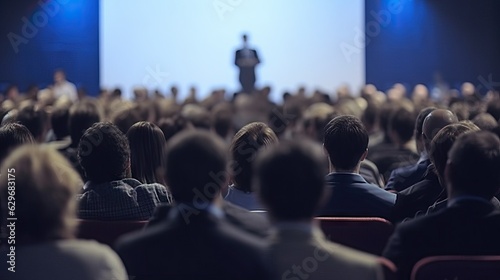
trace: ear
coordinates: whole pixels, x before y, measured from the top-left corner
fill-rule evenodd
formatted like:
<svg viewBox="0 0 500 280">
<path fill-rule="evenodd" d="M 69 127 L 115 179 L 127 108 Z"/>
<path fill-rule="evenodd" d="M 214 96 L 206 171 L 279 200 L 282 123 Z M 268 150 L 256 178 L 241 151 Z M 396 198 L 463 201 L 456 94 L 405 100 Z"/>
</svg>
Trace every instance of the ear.
<svg viewBox="0 0 500 280">
<path fill-rule="evenodd" d="M 368 154 L 368 147 L 362 155 L 360 159 L 360 162 L 365 160 Z"/>
<path fill-rule="evenodd" d="M 450 197 L 451 189 L 450 182 L 452 181 L 450 180 L 453 175 L 453 163 L 449 160 L 448 159 L 446 166 L 445 165 L 444 176 L 445 182 L 440 182 L 442 183 L 442 187 L 447 190 L 448 196 L 449 197 Z"/>
</svg>

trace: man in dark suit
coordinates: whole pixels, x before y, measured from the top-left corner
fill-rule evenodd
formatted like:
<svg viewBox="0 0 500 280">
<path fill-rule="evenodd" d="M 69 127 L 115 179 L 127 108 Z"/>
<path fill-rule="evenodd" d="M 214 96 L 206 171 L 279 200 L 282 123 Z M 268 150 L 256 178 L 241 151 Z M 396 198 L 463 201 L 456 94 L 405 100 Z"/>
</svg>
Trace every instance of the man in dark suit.
<svg viewBox="0 0 500 280">
<path fill-rule="evenodd" d="M 390 218 L 392 209 L 396 200 L 396 195 L 371 184 L 367 183 L 359 173 L 361 163 L 366 157 L 369 138 L 368 134 L 362 123 L 356 118 L 352 116 L 339 116 L 330 121 L 325 128 L 324 141 L 324 145 L 329 157 L 331 173 L 327 175 L 326 179 L 327 183 L 331 190 L 332 194 L 330 200 L 319 212 L 319 216 L 374 217 Z"/>
<path fill-rule="evenodd" d="M 313 222 L 314 214 L 319 205 L 325 201 L 325 187 L 324 174 L 326 170 L 324 155 L 320 146 L 316 144 L 296 142 L 282 144 L 262 150 L 255 161 L 255 174 L 254 185 L 272 220 L 274 229 L 270 239 L 270 244 L 268 250 L 270 265 L 276 273 L 274 279 L 307 279 L 311 280 L 328 279 L 383 279 L 381 267 L 376 257 L 328 241 L 317 223 Z"/>
<path fill-rule="evenodd" d="M 247 42 L 248 38 L 245 33 L 242 38 L 243 40 L 243 48 L 236 51 L 235 58 L 235 65 L 240 69 L 239 79 L 244 93 L 250 94 L 254 91 L 255 87 L 255 83 L 256 79 L 255 70 L 256 65 L 260 63 L 256 49 L 250 49 Z"/>
<path fill-rule="evenodd" d="M 423 177 L 430 163 L 430 160 L 425 149 L 423 136 L 422 133 L 423 125 L 425 118 L 433 111 L 437 109 L 433 107 L 427 107 L 420 111 L 415 123 L 414 135 L 417 151 L 420 155 L 419 161 L 415 164 L 398 168 L 392 171 L 385 188 L 387 190 L 401 191 L 420 181 Z"/>
<path fill-rule="evenodd" d="M 453 145 L 449 153 L 449 157 L 444 173 L 449 200 L 448 207 L 434 214 L 419 218 L 407 223 L 403 223 L 397 227 L 386 248 L 383 255 L 395 263 L 402 279 L 409 279 L 411 271 L 416 262 L 425 257 L 439 255 L 500 255 L 500 244 L 497 239 L 500 234 L 500 212 L 496 210 L 490 201 L 500 187 L 500 139 L 495 135 L 489 132 L 480 131 L 461 135 Z"/>
<path fill-rule="evenodd" d="M 165 176 L 175 202 L 174 207 L 169 211 L 168 216 L 163 222 L 147 228 L 142 232 L 130 234 L 118 240 L 117 251 L 124 263 L 129 274 L 138 279 L 268 279 L 267 268 L 263 259 L 264 242 L 226 222 L 221 206 L 220 188 L 227 183 L 226 158 L 224 142 L 208 132 L 198 131 L 187 131 L 174 136 L 169 142 L 169 149 L 166 155 Z"/>
</svg>

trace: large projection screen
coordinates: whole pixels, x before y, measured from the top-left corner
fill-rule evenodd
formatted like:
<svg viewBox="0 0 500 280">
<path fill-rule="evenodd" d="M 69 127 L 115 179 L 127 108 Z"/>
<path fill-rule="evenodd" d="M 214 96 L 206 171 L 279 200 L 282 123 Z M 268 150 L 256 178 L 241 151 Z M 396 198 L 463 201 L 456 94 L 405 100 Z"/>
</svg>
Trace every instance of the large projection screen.
<svg viewBox="0 0 500 280">
<path fill-rule="evenodd" d="M 125 97 L 130 97 L 133 87 L 144 86 L 151 90 L 158 89 L 164 92 L 173 85 L 178 86 L 180 98 L 185 97 L 190 86 L 196 86 L 200 99 L 214 89 L 225 88 L 229 94 L 239 89 L 238 72 L 234 62 L 234 51 L 241 46 L 241 34 L 248 33 L 250 46 L 257 50 L 262 63 L 256 69 L 258 87 L 269 85 L 272 89 L 271 99 L 279 101 L 284 91 L 294 92 L 301 85 L 309 91 L 318 89 L 332 94 L 338 86 L 347 84 L 356 92 L 365 81 L 365 53 L 363 44 L 364 32 L 364 0 L 143 0 L 100 0 L 100 74 L 101 86 L 108 89 L 119 87 L 123 90 Z"/>
</svg>

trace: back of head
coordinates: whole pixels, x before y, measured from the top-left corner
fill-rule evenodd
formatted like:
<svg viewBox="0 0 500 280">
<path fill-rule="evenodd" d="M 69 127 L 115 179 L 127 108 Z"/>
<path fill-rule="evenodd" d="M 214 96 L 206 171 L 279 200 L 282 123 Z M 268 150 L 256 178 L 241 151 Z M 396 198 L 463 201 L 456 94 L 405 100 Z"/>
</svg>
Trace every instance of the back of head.
<svg viewBox="0 0 500 280">
<path fill-rule="evenodd" d="M 325 181 L 324 176 L 327 170 L 325 164 L 324 155 L 320 146 L 311 142 L 290 142 L 274 146 L 259 153 L 258 157 L 255 163 L 256 170 L 254 183 L 261 199 L 268 209 L 273 218 L 279 221 L 289 221 L 310 220 L 319 206 L 322 197 L 325 189 Z"/>
<path fill-rule="evenodd" d="M 335 116 L 335 112 L 334 108 L 330 105 L 325 103 L 316 103 L 309 106 L 305 111 L 303 115 L 303 121 L 305 133 L 313 140 L 320 142 L 324 139 L 324 129 L 327 123 Z"/>
<path fill-rule="evenodd" d="M 27 242 L 39 242 L 72 237 L 75 224 L 75 196 L 77 191 L 82 185 L 79 175 L 72 169 L 70 163 L 61 155 L 50 147 L 36 146 L 24 146 L 11 154 L 5 161 L 1 168 L 0 194 L 2 207 L 2 211 L 7 212 L 7 196 L 15 195 L 16 201 L 16 244 Z M 12 188 L 11 178 L 15 178 L 15 189 Z"/>
<path fill-rule="evenodd" d="M 163 133 L 158 126 L 148 122 L 138 122 L 129 129 L 127 133 L 127 137 L 129 142 L 130 150 L 131 173 L 132 177 L 144 183 L 164 183 L 163 178 L 157 177 L 156 172 L 158 168 L 164 168 L 164 154 L 166 142 Z"/>
<path fill-rule="evenodd" d="M 57 139 L 62 139 L 67 136 L 69 135 L 69 124 L 68 126 L 69 118 L 69 108 L 66 106 L 58 106 L 60 107 L 55 107 L 52 112 L 50 118 L 52 129 Z"/>
<path fill-rule="evenodd" d="M 111 122 L 117 126 L 120 130 L 122 133 L 126 134 L 130 127 L 134 124 L 142 120 L 139 112 L 136 107 L 130 107 L 124 106 L 117 111 L 112 114 L 111 118 Z"/>
<path fill-rule="evenodd" d="M 449 153 L 449 162 L 447 168 L 447 178 L 449 191 L 450 195 L 471 195 L 478 196 L 489 199 L 497 193 L 500 185 L 500 146 L 500 140 L 497 136 L 490 132 L 484 131 L 469 133 L 459 137 L 452 147 Z"/>
<path fill-rule="evenodd" d="M 486 130 L 490 131 L 494 129 L 494 128 L 498 126 L 497 120 L 491 115 L 488 113 L 480 113 L 472 119 L 472 122 L 476 125 L 482 130 Z"/>
<path fill-rule="evenodd" d="M 415 113 L 413 108 L 407 108 L 404 106 L 402 106 L 395 111 L 394 111 L 390 118 L 389 123 L 389 130 L 392 137 L 392 141 L 396 144 L 403 145 L 412 139 L 414 133 L 415 121 Z"/>
<path fill-rule="evenodd" d="M 456 139 L 460 136 L 466 133 L 470 133 L 475 131 L 479 131 L 479 128 L 473 124 L 459 123 L 451 124 L 446 126 L 439 131 L 433 139 L 431 143 L 431 147 L 429 152 L 429 156 L 436 169 L 436 170 L 441 178 L 444 178 L 444 172 L 448 158 L 448 153 Z"/>
<path fill-rule="evenodd" d="M 362 156 L 367 150 L 369 138 L 366 130 L 360 120 L 352 116 L 338 116 L 332 120 L 326 125 L 323 144 L 328 153 L 332 166 L 338 171 L 350 171 L 354 170 L 360 161 Z"/>
<path fill-rule="evenodd" d="M 195 128 L 210 129 L 210 113 L 204 108 L 198 105 L 193 104 L 189 104 L 184 106 L 181 112 L 181 115 L 192 124 Z"/>
<path fill-rule="evenodd" d="M 162 131 L 166 140 L 167 141 L 173 137 L 176 134 L 186 129 L 191 129 L 192 127 L 191 125 L 186 119 L 179 115 L 175 115 L 175 116 L 167 118 L 163 118 L 158 121 L 158 125 Z"/>
<path fill-rule="evenodd" d="M 3 161 L 14 148 L 21 145 L 26 144 L 35 144 L 35 140 L 27 128 L 23 125 L 16 123 L 11 123 L 0 127 L 0 163 L 4 162 Z"/>
<path fill-rule="evenodd" d="M 220 188 L 226 183 L 227 179 L 226 165 L 227 161 L 226 148 L 222 140 L 217 136 L 206 131 L 192 130 L 181 132 L 173 137 L 167 144 L 168 148 L 165 157 L 166 162 L 165 171 L 166 180 L 175 201 L 198 205 L 205 205 L 213 200 L 220 192 Z"/>
<path fill-rule="evenodd" d="M 498 99 L 490 100 L 492 101 L 488 102 L 486 112 L 493 116 L 494 119 L 498 121 L 499 119 L 500 121 L 500 99 L 496 98 Z"/>
<path fill-rule="evenodd" d="M 434 137 L 441 129 L 447 125 L 459 122 L 457 118 L 451 111 L 443 109 L 438 109 L 431 112 L 425 119 L 423 125 L 422 133 L 425 144 L 426 151 L 429 151 L 431 142 Z"/>
<path fill-rule="evenodd" d="M 423 152 L 424 148 L 423 138 L 422 136 L 423 124 L 426 117 L 433 111 L 437 109 L 438 108 L 432 107 L 426 107 L 420 111 L 415 122 L 414 135 L 415 140 L 416 142 L 417 150 L 419 153 Z"/>
<path fill-rule="evenodd" d="M 222 103 L 215 106 L 211 112 L 212 116 L 211 121 L 212 119 L 212 127 L 217 134 L 224 139 L 230 134 L 228 133 L 232 130 L 233 124 L 233 109 L 231 105 L 226 103 Z"/>
<path fill-rule="evenodd" d="M 102 123 L 96 123 L 86 130 L 82 136 L 78 146 L 78 157 L 81 165 L 87 177 L 87 179 L 95 183 L 100 183 L 123 179 L 130 176 L 130 151 L 128 141 L 125 135 L 114 124 L 107 122 Z"/>
<path fill-rule="evenodd" d="M 47 115 L 41 108 L 37 108 L 36 104 L 29 104 L 19 109 L 19 112 L 17 116 L 17 122 L 25 126 L 32 134 L 34 139 L 39 142 L 43 142 L 46 130 Z"/>
<path fill-rule="evenodd" d="M 256 156 L 259 149 L 263 147 L 278 143 L 278 139 L 276 135 L 272 130 L 272 129 L 265 124 L 260 122 L 254 122 L 247 125 L 240 129 L 233 138 L 230 147 L 231 161 L 230 172 L 233 183 L 240 189 L 249 192 L 251 191 L 252 167 L 252 163 Z"/>
<path fill-rule="evenodd" d="M 85 131 L 95 123 L 99 122 L 101 120 L 101 116 L 98 105 L 94 102 L 89 100 L 82 100 L 72 105 L 69 111 L 69 121 L 68 119 L 69 132 L 72 142 L 72 146 L 76 147 L 79 142 L 81 137 Z"/>
</svg>

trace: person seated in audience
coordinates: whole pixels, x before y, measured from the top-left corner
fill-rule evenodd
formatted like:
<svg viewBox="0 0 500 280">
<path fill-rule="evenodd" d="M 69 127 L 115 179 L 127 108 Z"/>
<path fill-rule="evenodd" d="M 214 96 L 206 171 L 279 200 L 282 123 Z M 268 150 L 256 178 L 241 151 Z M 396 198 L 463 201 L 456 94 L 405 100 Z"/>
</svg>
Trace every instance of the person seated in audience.
<svg viewBox="0 0 500 280">
<path fill-rule="evenodd" d="M 497 239 L 500 234 L 500 211 L 495 209 L 489 200 L 499 191 L 500 181 L 500 140 L 496 135 L 485 131 L 464 134 L 458 138 L 453 145 L 449 153 L 449 158 L 444 171 L 447 192 L 449 200 L 446 208 L 434 214 L 419 218 L 399 225 L 390 239 L 382 255 L 395 263 L 402 279 L 409 279 L 411 270 L 416 262 L 424 257 L 440 255 L 500 255 L 500 244 Z"/>
<path fill-rule="evenodd" d="M 416 119 L 414 131 L 414 137 L 416 144 L 417 152 L 419 153 L 420 157 L 419 161 L 415 164 L 398 168 L 392 171 L 386 186 L 385 190 L 401 191 L 413 185 L 421 180 L 430 164 L 430 160 L 425 149 L 423 135 L 422 136 L 423 123 L 426 117 L 433 111 L 438 108 L 428 107 L 423 109 L 422 109 Z"/>
<path fill-rule="evenodd" d="M 58 150 L 63 149 L 70 145 L 71 141 L 69 134 L 69 128 L 68 124 L 69 120 L 69 105 L 60 105 L 58 106 L 54 106 L 50 115 L 50 122 L 52 130 L 51 131 L 53 138 L 50 142 L 50 144 L 53 148 Z"/>
<path fill-rule="evenodd" d="M 12 205 L 9 196 L 15 197 L 15 215 L 16 221 L 12 222 L 7 221 L 7 225 L 15 224 L 15 245 L 11 242 L 0 250 L 0 259 L 2 266 L 0 273 L 0 279 L 20 280 L 24 279 L 79 280 L 127 280 L 127 275 L 123 264 L 115 252 L 108 247 L 93 241 L 75 240 L 76 225 L 76 205 L 74 197 L 81 184 L 80 178 L 64 157 L 55 150 L 46 146 L 24 146 L 12 153 L 5 161 L 1 168 L 2 178 L 0 182 L 0 205 L 6 211 Z M 11 258 L 8 254 L 15 255 L 15 261 L 12 265 L 12 271 L 8 269 Z M 15 246 L 15 253 L 10 250 L 10 246 Z M 4 229 L 14 230 L 14 227 L 6 228 L 4 223 Z M 15 191 L 11 183 L 15 181 Z"/>
<path fill-rule="evenodd" d="M 168 196 L 167 189 L 161 184 L 143 184 L 139 181 L 131 177 L 130 164 L 130 148 L 126 137 L 113 123 L 96 123 L 86 130 L 82 136 L 78 148 L 78 157 L 87 179 L 82 192 L 78 199 L 79 203 L 78 216 L 83 219 L 102 220 L 112 221 L 117 220 L 146 220 L 151 217 L 156 206 L 162 202 L 168 202 Z"/>
<path fill-rule="evenodd" d="M 165 164 L 163 156 L 166 146 L 166 142 L 163 133 L 158 126 L 149 122 L 142 121 L 133 125 L 128 131 L 126 135 L 129 142 L 130 150 L 130 157 L 131 173 L 132 177 L 145 184 L 150 184 L 157 183 L 165 185 L 163 177 L 158 173 L 159 169 L 163 169 Z"/>
<path fill-rule="evenodd" d="M 388 146 L 385 152 L 374 156 L 371 159 L 379 169 L 380 174 L 382 174 L 386 182 L 389 178 L 390 174 L 396 168 L 416 163 L 420 157 L 415 151 L 415 146 L 412 140 L 414 130 L 415 118 L 414 107 L 402 106 L 393 112 L 389 120 L 388 131 L 392 145 Z"/>
<path fill-rule="evenodd" d="M 456 123 L 448 125 L 440 130 L 433 139 L 430 146 L 429 155 L 432 165 L 428 172 L 432 172 L 432 176 L 428 176 L 422 181 L 399 193 L 397 201 L 395 206 L 393 222 L 398 222 L 408 218 L 412 218 L 421 212 L 425 213 L 429 207 L 439 201 L 446 199 L 446 193 L 443 187 L 444 181 L 444 171 L 448 157 L 448 153 L 456 139 L 463 134 L 472 132 L 479 131 L 479 128 L 473 124 Z"/>
<path fill-rule="evenodd" d="M 261 199 L 269 212 L 274 230 L 268 248 L 268 256 L 271 261 L 270 264 L 274 271 L 276 279 L 383 279 L 380 265 L 375 257 L 335 243 L 328 241 L 318 225 L 313 220 L 316 211 L 326 200 L 328 191 L 325 185 L 324 174 L 326 170 L 323 153 L 320 146 L 312 143 L 305 142 L 287 143 L 272 147 L 259 153 L 255 166 L 256 170 L 254 183 Z"/>
<path fill-rule="evenodd" d="M 492 130 L 498 126 L 497 120 L 495 120 L 493 116 L 492 116 L 488 113 L 481 113 L 477 115 L 472 119 L 472 122 L 476 125 L 482 130 L 492 131 Z"/>
<path fill-rule="evenodd" d="M 98 104 L 90 100 L 82 100 L 72 105 L 69 110 L 68 124 L 68 128 L 71 141 L 69 145 L 58 150 L 68 159 L 73 167 L 77 170 L 84 181 L 86 181 L 86 178 L 77 156 L 77 150 L 81 137 L 85 131 L 93 125 L 101 120 L 101 113 Z"/>
<path fill-rule="evenodd" d="M 247 125 L 240 129 L 233 138 L 229 148 L 231 160 L 230 165 L 230 172 L 231 182 L 224 199 L 247 210 L 264 210 L 252 188 L 252 164 L 259 149 L 267 147 L 278 143 L 278 139 L 275 133 L 266 124 L 259 122 L 254 122 Z"/>
<path fill-rule="evenodd" d="M 117 126 L 123 134 L 127 133 L 131 126 L 138 122 L 143 120 L 140 115 L 139 111 L 137 110 L 137 106 L 125 104 L 117 105 L 117 110 L 111 114 L 111 122 Z"/>
<path fill-rule="evenodd" d="M 263 241 L 240 230 L 227 222 L 221 204 L 220 190 L 227 182 L 227 159 L 225 145 L 222 140 L 207 131 L 184 131 L 173 137 L 167 144 L 165 178 L 171 190 L 175 206 L 170 210 L 167 218 L 141 232 L 133 233 L 123 237 L 118 241 L 116 249 L 123 261 L 131 278 L 140 279 L 268 279 L 268 269 L 264 261 L 264 252 L 265 246 Z"/>
<path fill-rule="evenodd" d="M 35 140 L 32 135 L 27 128 L 23 125 L 16 123 L 9 123 L 0 127 L 0 165 L 8 155 L 16 148 L 21 145 L 28 144 L 36 144 Z"/>
<path fill-rule="evenodd" d="M 15 121 L 25 126 L 31 133 L 33 137 L 37 143 L 43 143 L 48 129 L 48 118 L 46 112 L 41 108 L 31 101 L 27 101 L 25 104 L 20 106 L 18 114 Z"/>
<path fill-rule="evenodd" d="M 212 130 L 223 139 L 229 143 L 231 139 L 232 135 L 234 135 L 233 124 L 233 117 L 234 115 L 233 108 L 230 104 L 226 103 L 220 103 L 213 108 L 211 114 L 211 122 Z"/>
<path fill-rule="evenodd" d="M 396 195 L 366 182 L 359 174 L 360 164 L 365 159 L 368 152 L 368 134 L 360 121 L 356 118 L 352 116 L 339 116 L 330 121 L 325 128 L 324 139 L 323 145 L 328 155 L 330 163 L 330 173 L 326 177 L 326 181 L 332 192 L 331 198 L 319 211 L 320 216 L 375 217 L 390 218 L 392 209 L 396 200 Z"/>
</svg>

